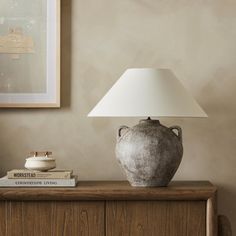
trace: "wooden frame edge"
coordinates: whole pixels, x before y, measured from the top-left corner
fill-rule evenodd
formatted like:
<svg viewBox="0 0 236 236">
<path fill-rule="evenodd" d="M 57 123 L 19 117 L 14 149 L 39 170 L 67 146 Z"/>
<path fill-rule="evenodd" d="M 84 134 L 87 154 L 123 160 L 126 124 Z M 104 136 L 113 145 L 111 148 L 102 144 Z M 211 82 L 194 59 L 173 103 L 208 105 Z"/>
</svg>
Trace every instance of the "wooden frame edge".
<svg viewBox="0 0 236 236">
<path fill-rule="evenodd" d="M 56 95 L 56 99 L 55 108 L 60 108 L 61 104 L 61 0 L 57 0 L 57 60 L 56 58 L 57 69 L 56 73 L 57 73 L 56 77 L 57 81 Z"/>
</svg>

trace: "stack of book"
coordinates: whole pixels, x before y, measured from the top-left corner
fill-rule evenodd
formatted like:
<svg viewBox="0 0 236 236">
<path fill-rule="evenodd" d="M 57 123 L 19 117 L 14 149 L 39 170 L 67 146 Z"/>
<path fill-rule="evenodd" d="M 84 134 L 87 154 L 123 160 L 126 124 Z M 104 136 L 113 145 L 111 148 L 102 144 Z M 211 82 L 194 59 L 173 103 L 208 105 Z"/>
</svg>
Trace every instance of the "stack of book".
<svg viewBox="0 0 236 236">
<path fill-rule="evenodd" d="M 18 170 L 16 169 L 14 170 L 8 171 L 6 176 L 2 178 L 0 178 L 0 187 L 75 187 L 77 183 L 77 176 L 73 175 L 71 170 L 55 170 L 57 169 L 47 171 L 47 172 L 36 171 L 32 170 L 22 169 Z"/>
</svg>

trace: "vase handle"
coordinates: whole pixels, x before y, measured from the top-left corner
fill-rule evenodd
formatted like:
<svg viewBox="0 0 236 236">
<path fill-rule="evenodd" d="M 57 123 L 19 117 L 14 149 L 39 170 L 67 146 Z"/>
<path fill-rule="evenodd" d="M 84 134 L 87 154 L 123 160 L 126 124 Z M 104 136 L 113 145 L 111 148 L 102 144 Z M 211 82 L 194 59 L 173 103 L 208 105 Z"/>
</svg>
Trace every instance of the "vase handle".
<svg viewBox="0 0 236 236">
<path fill-rule="evenodd" d="M 126 128 L 126 130 L 130 128 L 127 126 L 121 126 L 118 128 L 117 135 L 117 139 L 120 139 L 122 135 L 122 130 L 125 130 Z"/>
<path fill-rule="evenodd" d="M 173 132 L 174 132 L 174 133 L 180 140 L 182 143 L 182 130 L 180 126 L 172 126 L 168 128 Z M 176 133 L 172 130 L 177 130 L 177 135 Z"/>
</svg>

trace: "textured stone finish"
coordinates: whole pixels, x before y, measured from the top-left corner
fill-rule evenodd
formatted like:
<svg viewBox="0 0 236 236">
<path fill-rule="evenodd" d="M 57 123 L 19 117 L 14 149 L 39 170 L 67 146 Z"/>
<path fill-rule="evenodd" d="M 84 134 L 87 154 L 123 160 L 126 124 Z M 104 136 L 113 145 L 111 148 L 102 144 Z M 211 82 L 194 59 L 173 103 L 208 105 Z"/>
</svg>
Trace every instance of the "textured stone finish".
<svg viewBox="0 0 236 236">
<path fill-rule="evenodd" d="M 122 126 L 118 129 L 118 133 L 116 149 L 116 155 L 119 162 L 125 171 L 128 180 L 132 186 L 148 187 L 149 186 L 167 186 L 170 181 L 173 177 L 181 161 L 183 153 L 181 127 L 175 126 L 168 128 L 160 124 L 159 120 L 152 120 L 148 119 L 146 120 L 141 120 L 139 124 L 131 128 L 126 126 Z M 177 134 L 173 131 L 178 130 Z"/>
</svg>

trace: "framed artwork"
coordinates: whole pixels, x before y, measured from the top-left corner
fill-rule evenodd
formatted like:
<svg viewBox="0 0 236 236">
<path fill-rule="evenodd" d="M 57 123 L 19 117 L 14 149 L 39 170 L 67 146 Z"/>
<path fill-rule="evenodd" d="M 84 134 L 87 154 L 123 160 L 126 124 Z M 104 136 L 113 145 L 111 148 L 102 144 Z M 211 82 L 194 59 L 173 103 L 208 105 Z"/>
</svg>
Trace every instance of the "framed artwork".
<svg viewBox="0 0 236 236">
<path fill-rule="evenodd" d="M 0 107 L 60 107 L 60 0 L 0 0 Z"/>
</svg>

